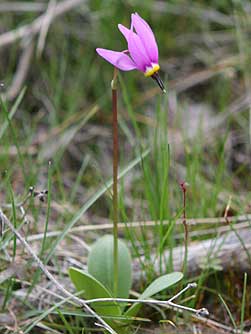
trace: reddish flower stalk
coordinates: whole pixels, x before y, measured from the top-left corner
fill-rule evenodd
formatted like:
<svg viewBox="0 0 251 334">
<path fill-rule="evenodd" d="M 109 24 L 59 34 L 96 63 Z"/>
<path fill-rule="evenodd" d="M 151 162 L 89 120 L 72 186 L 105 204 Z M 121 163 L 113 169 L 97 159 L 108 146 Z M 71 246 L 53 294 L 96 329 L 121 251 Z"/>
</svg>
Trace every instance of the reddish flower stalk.
<svg viewBox="0 0 251 334">
<path fill-rule="evenodd" d="M 115 67 L 113 80 L 112 81 L 112 100 L 113 122 L 113 226 L 114 248 L 114 296 L 117 297 L 118 279 L 118 188 L 118 153 L 119 149 L 118 138 L 118 127 L 117 104 L 117 89 L 116 85 L 117 69 L 124 71 L 128 71 L 136 69 L 144 73 L 145 77 L 152 77 L 157 83 L 163 92 L 166 92 L 162 81 L 158 73 L 160 69 L 158 61 L 158 47 L 152 30 L 146 21 L 141 18 L 137 13 L 131 14 L 131 25 L 130 29 L 120 24 L 117 26 L 127 41 L 128 49 L 121 52 L 98 48 L 96 50 L 98 54 Z"/>
<path fill-rule="evenodd" d="M 118 70 L 114 66 L 114 70 L 113 79 L 111 84 L 112 90 L 112 117 L 113 139 L 113 196 L 112 200 L 113 204 L 113 276 L 114 282 L 113 288 L 114 296 L 117 297 L 118 287 L 118 219 L 119 221 L 118 212 L 118 171 L 119 151 L 118 128 L 118 120 L 117 97 L 117 78 Z"/>
<path fill-rule="evenodd" d="M 118 283 L 118 167 L 119 153 L 118 130 L 118 123 L 117 100 L 117 68 L 114 68 L 114 74 L 113 79 L 111 83 L 112 93 L 112 98 L 113 128 L 113 262 L 114 268 L 113 266 L 114 274 L 114 296 L 117 297 Z"/>
</svg>

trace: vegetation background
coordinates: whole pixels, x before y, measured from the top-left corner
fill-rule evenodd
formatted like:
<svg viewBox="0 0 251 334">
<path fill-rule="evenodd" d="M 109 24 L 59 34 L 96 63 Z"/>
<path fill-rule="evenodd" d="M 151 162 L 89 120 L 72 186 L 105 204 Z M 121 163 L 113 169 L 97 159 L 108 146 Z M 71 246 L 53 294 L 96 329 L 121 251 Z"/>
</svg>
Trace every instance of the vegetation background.
<svg viewBox="0 0 251 334">
<path fill-rule="evenodd" d="M 212 332 L 224 325 L 247 331 L 250 327 L 250 290 L 245 288 L 244 272 L 250 272 L 251 237 L 249 219 L 251 200 L 250 190 L 251 132 L 250 60 L 251 2 L 247 0 L 177 1 L 98 0 L 20 1 L 0 1 L 0 66 L 2 97 L 0 117 L 0 208 L 21 232 L 62 284 L 73 291 L 67 272 L 70 265 L 85 268 L 90 245 L 101 235 L 111 232 L 111 193 L 108 186 L 112 175 L 111 83 L 113 67 L 95 54 L 95 47 L 122 50 L 127 46 L 117 27 L 118 22 L 129 26 L 131 12 L 137 12 L 150 23 L 158 40 L 162 76 L 167 88 L 167 95 L 162 95 L 155 83 L 138 72 L 119 73 L 120 168 L 126 173 L 120 180 L 120 203 L 121 237 L 125 238 L 138 265 L 134 268 L 135 279 L 134 290 L 140 291 L 159 274 L 178 269 L 181 259 L 165 255 L 184 245 L 184 227 L 176 221 L 182 217 L 184 207 L 180 181 L 188 182 L 186 197 L 186 216 L 189 221 L 189 248 L 209 239 L 205 253 L 197 253 L 187 266 L 184 283 L 196 281 L 199 285 L 193 295 L 189 293 L 181 302 L 192 307 L 207 307 L 213 320 L 218 324 Z M 95 330 L 93 323 L 85 318 L 83 313 L 66 304 L 50 309 L 60 299 L 54 286 L 36 270 L 36 266 L 9 230 L 4 226 L 1 240 L 0 269 L 0 333 L 81 333 Z M 174 324 L 190 333 L 198 333 L 203 324 L 185 314 L 144 307 L 131 331 L 158 332 L 167 333 Z M 233 245 L 227 246 L 227 237 L 232 231 L 240 242 L 233 255 Z M 136 228 L 130 227 L 131 222 L 138 223 Z M 194 271 L 191 263 L 199 263 Z M 155 264 L 163 257 L 162 265 Z"/>
</svg>

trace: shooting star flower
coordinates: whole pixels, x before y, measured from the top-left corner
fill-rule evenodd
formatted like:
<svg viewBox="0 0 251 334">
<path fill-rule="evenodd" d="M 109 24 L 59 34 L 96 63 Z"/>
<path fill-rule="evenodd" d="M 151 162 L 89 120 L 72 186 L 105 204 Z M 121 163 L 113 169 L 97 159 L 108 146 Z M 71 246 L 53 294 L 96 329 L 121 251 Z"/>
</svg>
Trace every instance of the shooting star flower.
<svg viewBox="0 0 251 334">
<path fill-rule="evenodd" d="M 155 37 L 152 30 L 146 21 L 141 18 L 137 13 L 131 14 L 131 28 L 129 29 L 121 24 L 117 25 L 120 31 L 126 39 L 129 49 L 121 52 L 98 48 L 96 50 L 98 54 L 117 68 L 123 71 L 138 70 L 144 73 L 145 77 L 152 77 L 156 81 L 163 92 L 166 92 L 162 81 L 158 73 L 160 69 L 158 58 L 158 48 Z"/>
</svg>

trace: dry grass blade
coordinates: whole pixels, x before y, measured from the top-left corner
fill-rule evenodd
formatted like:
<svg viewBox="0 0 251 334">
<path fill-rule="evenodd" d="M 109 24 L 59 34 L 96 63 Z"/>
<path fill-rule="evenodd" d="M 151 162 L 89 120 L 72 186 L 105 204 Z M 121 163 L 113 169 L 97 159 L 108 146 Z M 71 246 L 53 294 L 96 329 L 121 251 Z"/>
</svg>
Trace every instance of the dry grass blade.
<svg viewBox="0 0 251 334">
<path fill-rule="evenodd" d="M 56 0 L 50 0 L 47 10 L 47 11 L 44 15 L 44 17 L 43 24 L 42 24 L 39 36 L 37 48 L 37 56 L 40 57 L 43 51 L 45 44 L 46 37 L 49 29 L 49 27 L 52 21 L 56 7 Z"/>
</svg>

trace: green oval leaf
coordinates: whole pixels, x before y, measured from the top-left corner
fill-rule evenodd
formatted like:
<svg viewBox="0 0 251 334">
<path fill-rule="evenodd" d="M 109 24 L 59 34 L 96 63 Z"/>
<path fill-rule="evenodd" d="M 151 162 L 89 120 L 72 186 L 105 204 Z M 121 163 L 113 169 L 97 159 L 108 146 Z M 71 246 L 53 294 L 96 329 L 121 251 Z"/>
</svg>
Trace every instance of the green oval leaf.
<svg viewBox="0 0 251 334">
<path fill-rule="evenodd" d="M 114 286 L 113 277 L 114 273 L 113 268 L 113 235 L 105 235 L 96 241 L 92 247 L 88 257 L 88 272 L 106 287 L 111 293 L 115 297 L 113 293 L 113 284 Z M 118 239 L 118 292 L 116 297 L 124 298 L 128 298 L 132 282 L 132 272 L 131 257 L 128 248 L 125 243 Z"/>
<path fill-rule="evenodd" d="M 175 272 L 173 273 L 164 275 L 159 277 L 152 282 L 140 296 L 139 299 L 147 299 L 160 292 L 166 289 L 175 284 L 183 278 L 183 274 L 180 272 Z M 124 315 L 128 317 L 135 317 L 142 305 L 143 304 L 134 304 L 126 311 Z"/>
<path fill-rule="evenodd" d="M 93 277 L 88 273 L 76 268 L 71 267 L 69 270 L 69 275 L 71 280 L 76 287 L 77 291 L 84 291 L 81 295 L 84 299 L 105 298 L 112 298 L 110 293 L 97 279 Z M 119 305 L 115 302 L 99 302 L 90 304 L 100 316 L 121 316 L 121 309 Z"/>
<path fill-rule="evenodd" d="M 141 299 L 145 299 L 149 298 L 163 290 L 166 289 L 175 284 L 183 278 L 183 274 L 180 272 L 172 272 L 174 273 L 167 274 L 159 277 L 152 282 L 141 295 L 140 298 Z"/>
</svg>

